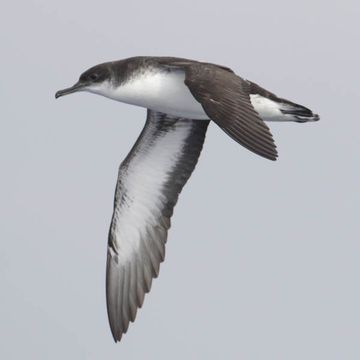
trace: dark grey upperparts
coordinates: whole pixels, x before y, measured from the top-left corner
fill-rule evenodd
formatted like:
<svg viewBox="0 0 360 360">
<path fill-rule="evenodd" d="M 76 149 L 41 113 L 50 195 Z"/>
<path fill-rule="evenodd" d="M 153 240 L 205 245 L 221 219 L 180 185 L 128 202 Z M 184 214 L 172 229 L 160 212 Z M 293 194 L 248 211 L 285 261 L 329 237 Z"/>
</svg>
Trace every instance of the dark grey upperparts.
<svg viewBox="0 0 360 360">
<path fill-rule="evenodd" d="M 205 66 L 210 65 L 214 67 L 214 64 L 204 63 L 188 59 L 173 57 L 161 57 L 140 56 L 114 61 L 102 63 L 92 67 L 82 73 L 77 83 L 71 87 L 56 92 L 55 97 L 57 98 L 80 90 L 86 86 L 94 83 L 98 83 L 107 80 L 111 81 L 116 86 L 120 86 L 143 72 L 151 70 L 158 71 L 173 71 L 177 69 L 184 69 L 193 64 L 197 64 L 201 63 Z M 219 65 L 215 65 L 217 67 L 232 72 L 232 70 L 226 67 Z"/>
<path fill-rule="evenodd" d="M 109 76 L 112 82 L 116 86 L 125 83 L 140 74 L 149 71 L 164 71 L 168 72 L 177 68 L 184 68 L 187 66 L 198 62 L 197 61 L 173 57 L 159 57 L 140 56 L 136 57 L 133 57 L 120 60 L 103 63 L 93 67 L 86 71 L 82 76 L 88 73 L 101 72 L 105 69 L 109 72 Z"/>
<path fill-rule="evenodd" d="M 233 70 L 225 66 L 183 58 L 173 57 L 164 57 L 138 56 L 119 60 L 102 63 L 92 67 L 82 73 L 76 86 L 99 82 L 109 78 L 115 85 L 119 85 L 142 73 L 151 69 L 159 71 L 173 71 L 177 69 L 181 69 L 185 70 L 188 67 L 195 64 L 200 64 L 210 72 L 212 72 L 217 69 L 221 69 L 234 74 Z M 247 81 L 249 85 L 249 94 L 257 94 L 278 102 L 293 104 L 292 102 L 278 97 L 274 94 L 254 83 L 249 81 Z M 58 97 L 63 95 L 62 91 L 60 91 L 55 95 Z M 64 90 L 73 89 L 75 92 L 75 86 Z"/>
<path fill-rule="evenodd" d="M 120 60 L 103 63 L 95 66 L 86 71 L 81 75 L 80 80 L 83 78 L 87 79 L 91 74 L 96 73 L 107 74 L 115 84 L 125 83 L 132 78 L 143 72 L 151 70 L 169 72 L 178 69 L 184 69 L 190 65 L 202 63 L 205 66 L 209 65 L 218 67 L 231 72 L 232 70 L 223 66 L 183 58 L 171 57 L 161 57 L 139 56 Z"/>
</svg>

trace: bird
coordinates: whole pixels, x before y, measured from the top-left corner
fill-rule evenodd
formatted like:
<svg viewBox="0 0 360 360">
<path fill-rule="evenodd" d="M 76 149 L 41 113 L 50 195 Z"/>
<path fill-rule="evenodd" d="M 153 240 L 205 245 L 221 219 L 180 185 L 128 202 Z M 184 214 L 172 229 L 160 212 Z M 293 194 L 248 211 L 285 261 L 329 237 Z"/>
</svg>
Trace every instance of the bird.
<svg viewBox="0 0 360 360">
<path fill-rule="evenodd" d="M 147 109 L 147 118 L 143 129 L 131 150 L 119 167 L 113 211 L 108 238 L 106 273 L 106 298 L 108 318 L 114 341 L 118 342 L 127 331 L 130 322 L 134 322 L 138 309 L 142 307 L 145 294 L 150 291 L 152 280 L 158 276 L 160 263 L 164 261 L 167 236 L 174 207 L 182 189 L 194 170 L 201 152 L 209 123 L 213 122 L 235 141 L 252 152 L 273 161 L 279 156 L 270 130 L 264 121 L 294 122 L 305 123 L 319 120 L 319 116 L 306 107 L 282 98 L 252 82 L 241 77 L 228 67 L 211 63 L 174 57 L 137 56 L 120 60 L 107 62 L 92 67 L 84 72 L 73 86 L 56 92 L 55 98 L 77 92 L 90 92 L 118 101 Z"/>
</svg>

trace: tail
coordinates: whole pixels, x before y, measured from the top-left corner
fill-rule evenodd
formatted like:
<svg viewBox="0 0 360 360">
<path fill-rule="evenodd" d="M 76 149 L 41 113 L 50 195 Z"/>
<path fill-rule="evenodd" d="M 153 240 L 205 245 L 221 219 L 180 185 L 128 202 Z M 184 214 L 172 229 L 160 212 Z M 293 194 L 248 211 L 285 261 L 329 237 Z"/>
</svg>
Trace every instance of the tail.
<svg viewBox="0 0 360 360">
<path fill-rule="evenodd" d="M 318 121 L 320 118 L 318 114 L 314 114 L 311 110 L 301 105 L 293 103 L 289 101 L 285 100 L 285 102 L 283 99 L 283 102 L 279 102 L 279 108 L 280 112 L 290 119 L 296 122 L 302 123 L 310 121 Z"/>
<path fill-rule="evenodd" d="M 251 103 L 260 116 L 265 121 L 290 121 L 301 122 L 318 121 L 320 118 L 318 114 L 314 114 L 311 110 L 303 106 L 277 96 L 269 91 L 250 81 L 246 81 L 249 88 L 249 92 Z"/>
</svg>

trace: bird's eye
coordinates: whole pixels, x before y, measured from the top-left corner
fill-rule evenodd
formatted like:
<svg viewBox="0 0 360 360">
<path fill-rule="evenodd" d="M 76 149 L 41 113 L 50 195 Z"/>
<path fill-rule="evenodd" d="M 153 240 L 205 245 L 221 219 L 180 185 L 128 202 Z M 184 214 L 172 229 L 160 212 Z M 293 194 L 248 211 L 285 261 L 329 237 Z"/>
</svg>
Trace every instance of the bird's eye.
<svg viewBox="0 0 360 360">
<path fill-rule="evenodd" d="M 89 75 L 90 80 L 94 81 L 98 79 L 98 74 L 97 73 L 93 73 Z"/>
</svg>

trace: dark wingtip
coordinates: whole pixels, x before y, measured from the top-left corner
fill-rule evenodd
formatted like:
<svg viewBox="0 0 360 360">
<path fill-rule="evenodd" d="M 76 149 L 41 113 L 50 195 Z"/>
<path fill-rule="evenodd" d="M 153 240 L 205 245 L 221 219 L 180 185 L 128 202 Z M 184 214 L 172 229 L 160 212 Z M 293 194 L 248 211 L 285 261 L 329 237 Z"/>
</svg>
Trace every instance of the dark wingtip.
<svg viewBox="0 0 360 360">
<path fill-rule="evenodd" d="M 113 336 L 115 344 L 116 344 L 121 341 L 122 335 L 118 336 L 120 337 Z"/>
<path fill-rule="evenodd" d="M 279 157 L 278 153 L 277 148 L 275 143 L 273 143 L 273 145 L 274 147 L 272 152 L 267 154 L 266 157 L 268 159 L 272 161 L 277 161 L 278 159 L 278 155 Z"/>
<path fill-rule="evenodd" d="M 273 161 L 277 161 L 278 159 L 278 154 L 276 153 L 277 154 L 271 155 L 266 156 L 267 159 Z"/>
<path fill-rule="evenodd" d="M 113 339 L 115 343 L 115 344 L 121 341 L 123 333 L 121 331 L 117 331 L 110 326 Z"/>
</svg>

